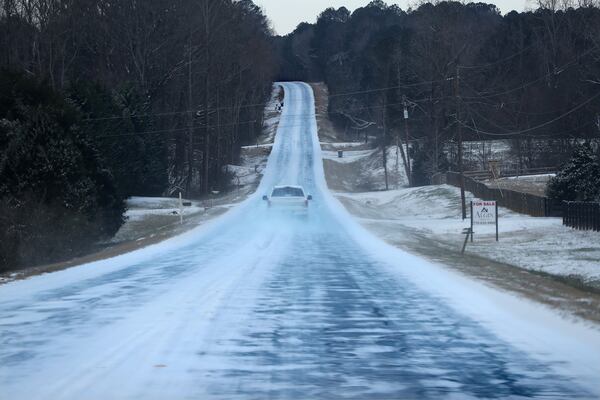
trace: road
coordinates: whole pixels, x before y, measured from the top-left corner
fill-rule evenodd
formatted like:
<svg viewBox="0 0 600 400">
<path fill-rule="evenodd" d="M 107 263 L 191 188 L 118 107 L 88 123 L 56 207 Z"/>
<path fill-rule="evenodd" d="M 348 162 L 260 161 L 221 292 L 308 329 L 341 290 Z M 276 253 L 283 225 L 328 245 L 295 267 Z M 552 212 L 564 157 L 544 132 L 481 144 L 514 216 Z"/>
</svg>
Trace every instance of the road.
<svg viewBox="0 0 600 400">
<path fill-rule="evenodd" d="M 541 398 L 599 398 L 599 334 L 596 329 L 560 318 L 544 308 L 490 289 L 377 241 L 358 227 L 325 189 L 310 86 L 300 83 L 285 83 L 286 105 L 266 172 L 256 195 L 214 222 L 175 239 L 123 256 L 0 286 L 0 399 L 260 399 Z M 308 220 L 271 216 L 260 198 L 273 184 L 301 184 L 315 197 Z"/>
</svg>

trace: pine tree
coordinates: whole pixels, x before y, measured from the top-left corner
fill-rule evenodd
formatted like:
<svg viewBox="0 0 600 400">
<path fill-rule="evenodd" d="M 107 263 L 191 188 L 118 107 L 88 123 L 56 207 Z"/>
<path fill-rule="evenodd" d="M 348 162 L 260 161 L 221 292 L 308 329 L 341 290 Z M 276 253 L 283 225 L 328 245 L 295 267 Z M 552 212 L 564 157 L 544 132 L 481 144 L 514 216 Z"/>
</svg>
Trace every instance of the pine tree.
<svg viewBox="0 0 600 400">
<path fill-rule="evenodd" d="M 3 228 L 0 232 L 0 269 L 56 260 L 76 253 L 87 248 L 100 239 L 112 236 L 122 224 L 125 207 L 123 199 L 118 196 L 112 175 L 102 162 L 98 152 L 76 123 L 81 118 L 78 111 L 45 84 L 19 74 L 0 71 L 0 86 L 4 88 L 0 96 L 0 220 Z"/>
<path fill-rule="evenodd" d="M 592 147 L 588 145 L 583 145 L 576 149 L 571 159 L 564 165 L 559 173 L 549 182 L 547 194 L 550 198 L 561 201 L 600 201 L 600 154 L 594 151 Z"/>
</svg>

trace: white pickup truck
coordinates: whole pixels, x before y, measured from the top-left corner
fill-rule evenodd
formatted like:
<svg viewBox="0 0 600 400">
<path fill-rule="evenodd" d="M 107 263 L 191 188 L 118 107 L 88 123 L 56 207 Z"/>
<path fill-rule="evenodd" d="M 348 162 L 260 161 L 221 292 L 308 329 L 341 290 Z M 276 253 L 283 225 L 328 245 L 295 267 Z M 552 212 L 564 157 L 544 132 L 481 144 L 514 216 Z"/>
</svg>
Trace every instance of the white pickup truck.
<svg viewBox="0 0 600 400">
<path fill-rule="evenodd" d="M 270 195 L 264 195 L 263 200 L 267 202 L 268 208 L 292 214 L 307 214 L 309 205 L 309 203 L 312 199 L 312 195 L 306 195 L 304 189 L 300 186 L 295 186 L 287 185 L 285 186 L 275 186 L 272 190 Z"/>
</svg>

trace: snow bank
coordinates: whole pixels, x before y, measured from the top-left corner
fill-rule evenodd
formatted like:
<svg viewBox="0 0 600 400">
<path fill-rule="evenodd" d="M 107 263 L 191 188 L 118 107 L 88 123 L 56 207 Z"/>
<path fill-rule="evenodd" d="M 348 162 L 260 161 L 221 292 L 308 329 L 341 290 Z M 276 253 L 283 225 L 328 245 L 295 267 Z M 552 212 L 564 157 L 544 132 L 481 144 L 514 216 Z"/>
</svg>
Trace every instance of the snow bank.
<svg viewBox="0 0 600 400">
<path fill-rule="evenodd" d="M 551 178 L 556 176 L 556 174 L 539 174 L 537 175 L 530 175 L 518 176 L 502 178 L 502 179 L 513 180 L 534 181 L 546 181 Z"/>
<path fill-rule="evenodd" d="M 273 144 L 276 135 L 281 113 L 276 107 L 279 102 L 279 97 L 284 89 L 279 84 L 274 84 L 271 96 L 265 108 L 263 116 L 263 132 L 258 140 L 259 144 Z"/>
<path fill-rule="evenodd" d="M 179 215 L 181 211 L 178 198 L 150 197 L 133 197 L 126 200 L 128 209 L 126 215 L 128 221 L 135 221 L 142 220 L 150 216 L 170 216 Z M 197 202 L 193 202 L 192 206 L 183 207 L 183 214 L 192 214 L 204 211 L 204 207 L 201 207 Z M 187 202 L 190 200 L 182 200 Z"/>
<path fill-rule="evenodd" d="M 322 158 L 332 160 L 341 163 L 347 163 L 356 162 L 365 157 L 367 157 L 373 154 L 374 150 L 344 151 L 342 159 L 338 157 L 338 151 L 330 151 L 322 150 Z"/>
</svg>

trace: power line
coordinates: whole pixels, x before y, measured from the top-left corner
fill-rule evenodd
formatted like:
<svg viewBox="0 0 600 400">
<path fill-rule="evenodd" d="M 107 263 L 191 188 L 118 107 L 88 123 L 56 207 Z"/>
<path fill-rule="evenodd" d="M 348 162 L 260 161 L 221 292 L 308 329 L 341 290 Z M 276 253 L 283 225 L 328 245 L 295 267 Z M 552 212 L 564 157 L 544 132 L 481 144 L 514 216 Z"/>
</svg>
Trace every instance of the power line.
<svg viewBox="0 0 600 400">
<path fill-rule="evenodd" d="M 551 124 L 567 116 L 576 111 L 600 96 L 600 92 L 584 102 L 558 117 L 537 126 L 523 130 L 503 133 L 496 133 L 483 131 L 461 122 L 458 123 L 474 132 L 490 136 L 510 136 L 530 132 Z M 99 139 L 136 136 L 160 133 L 169 133 L 189 130 L 190 127 L 136 132 L 101 136 L 95 137 Z M 242 121 L 237 123 L 210 125 L 199 125 L 191 127 L 192 129 L 205 128 L 213 128 L 228 127 L 245 124 L 256 123 L 256 120 Z M 349 111 L 361 111 L 371 109 L 378 109 L 387 108 L 395 106 L 402 106 L 404 102 L 390 103 L 384 105 L 363 106 L 353 108 Z M 313 118 L 319 115 L 313 112 L 308 113 L 292 114 L 286 114 L 284 118 Z M 440 99 L 451 98 L 450 97 L 428 98 L 409 100 L 415 103 Z M 302 124 L 281 124 L 280 122 L 279 127 L 288 128 L 303 126 Z M 485 119 L 480 114 L 476 112 L 479 117 Z"/>
<path fill-rule="evenodd" d="M 596 50 L 596 45 L 587 50 L 559 68 L 556 68 L 552 71 L 518 87 L 510 89 L 504 92 L 482 95 L 475 97 L 460 97 L 463 99 L 474 99 L 494 97 L 512 92 L 529 86 L 551 75 L 557 75 L 561 73 L 566 69 L 574 65 L 579 59 L 584 57 Z M 346 96 L 350 95 L 371 93 L 395 89 L 409 88 L 424 85 L 455 80 L 455 76 L 443 79 L 419 82 L 418 83 L 393 86 L 381 88 L 330 95 L 329 98 L 341 96 Z M 501 60 L 488 64 L 469 66 L 458 66 L 459 69 L 471 69 L 482 68 L 503 62 L 514 57 L 521 54 L 533 46 L 533 44 L 518 52 Z M 450 98 L 453 96 L 443 97 L 446 98 Z M 426 101 L 428 99 L 422 99 Z"/>
<path fill-rule="evenodd" d="M 182 110 L 184 111 L 179 111 L 156 113 L 150 113 L 130 115 L 127 117 L 132 118 L 158 117 L 163 116 L 170 116 L 186 114 L 200 114 L 204 115 L 204 110 Z M 228 110 L 232 110 L 238 108 L 265 107 L 265 103 L 258 103 L 256 104 L 250 104 L 238 106 L 239 107 L 234 106 L 213 108 L 209 108 L 209 114 L 214 113 L 218 111 Z M 106 116 L 108 117 L 87 118 L 82 120 L 85 122 L 91 122 L 111 120 L 116 120 L 126 118 L 123 116 Z"/>
<path fill-rule="evenodd" d="M 523 84 L 517 87 L 513 88 L 500 92 L 486 94 L 479 92 L 471 87 L 471 89 L 477 93 L 477 96 L 462 96 L 462 99 L 484 99 L 501 96 L 507 94 L 526 88 L 552 75 L 559 75 L 567 69 L 571 67 L 576 64 L 579 59 L 584 57 L 594 51 L 597 48 L 594 46 L 581 54 L 574 59 L 564 64 L 559 68 L 555 68 L 554 70 L 547 73 L 529 82 Z"/>
<path fill-rule="evenodd" d="M 198 110 L 182 110 L 184 111 L 179 111 L 156 113 L 150 113 L 130 115 L 129 118 L 159 117 L 162 116 L 170 116 L 186 114 L 195 114 L 199 112 Z M 431 82 L 424 82 L 419 84 L 398 86 L 368 90 L 360 92 L 354 92 L 342 93 L 334 95 L 330 95 L 329 98 L 336 97 L 347 96 L 356 94 L 381 91 L 424 84 L 427 84 Z M 254 104 L 247 104 L 239 106 L 232 106 L 213 108 L 209 108 L 209 113 L 213 113 L 217 111 L 232 110 L 236 108 L 242 108 L 265 107 L 266 103 L 258 103 Z M 90 122 L 112 120 L 122 119 L 126 117 L 122 116 L 108 116 L 106 117 L 100 117 L 83 119 L 84 122 Z M 289 99 L 286 103 L 293 104 Z"/>
<path fill-rule="evenodd" d="M 573 134 L 593 124 L 593 121 L 589 121 L 573 129 L 551 133 L 545 134 L 523 134 L 518 137 L 523 137 L 535 139 L 548 139 L 555 138 L 567 135 L 572 138 L 578 138 Z M 478 131 L 481 135 L 478 136 L 484 140 L 481 136 L 489 136 L 482 132 Z M 502 134 L 498 136 L 503 136 Z M 508 138 L 505 139 L 508 140 Z"/>
<path fill-rule="evenodd" d="M 551 75 L 556 75 L 575 64 L 577 60 L 587 55 L 596 49 L 596 47 L 592 47 L 568 63 L 557 69 L 539 77 L 534 80 L 513 88 L 500 92 L 486 94 L 477 92 L 474 88 L 470 89 L 479 94 L 476 96 L 461 96 L 461 100 L 472 100 L 487 99 L 500 96 L 514 92 L 528 87 Z M 331 98 L 381 92 L 389 90 L 410 88 L 437 83 L 452 81 L 456 77 L 451 77 L 443 79 L 426 81 L 414 83 L 357 91 L 353 91 L 334 94 L 328 97 Z M 193 113 L 198 114 L 199 110 L 184 110 L 170 112 L 137 114 L 128 116 L 132 118 L 159 117 L 180 115 Z M 237 108 L 241 109 L 259 107 L 265 107 L 265 102 L 245 105 L 209 108 L 209 114 L 219 111 L 232 110 Z M 469 69 L 482 68 L 503 62 L 524 52 L 534 45 L 531 45 L 521 51 L 503 59 L 493 63 L 471 66 L 460 66 L 459 69 Z M 108 116 L 107 117 L 87 118 L 81 121 L 88 122 L 114 120 L 123 119 L 123 116 Z M 414 103 L 420 103 L 454 98 L 451 96 L 441 96 L 434 98 L 423 98 L 410 101 Z M 363 106 L 349 111 L 356 111 L 381 108 L 384 106 Z M 403 103 L 389 103 L 385 107 L 401 105 Z M 172 129 L 164 131 L 177 131 L 177 129 Z M 293 104 L 289 99 L 286 103 Z M 219 127 L 215 125 L 211 127 Z"/>
<path fill-rule="evenodd" d="M 231 124 L 209 125 L 201 125 L 189 127 L 159 130 L 147 131 L 134 132 L 119 134 L 99 136 L 94 137 L 97 139 L 112 138 L 118 137 L 141 136 L 150 134 L 163 133 L 168 133 L 180 131 L 186 131 L 190 129 L 205 128 L 217 128 L 221 127 L 234 126 L 244 124 L 248 124 L 257 122 L 256 120 L 247 121 L 239 122 L 236 124 Z"/>
<path fill-rule="evenodd" d="M 98 138 L 110 138 L 119 137 L 140 136 L 148 134 L 164 133 L 168 133 L 181 131 L 185 131 L 190 129 L 207 128 L 207 125 L 195 125 L 197 126 L 188 127 L 167 129 L 146 131 L 134 132 L 119 134 L 100 136 L 95 137 Z M 386 106 L 381 105 L 354 107 L 348 111 L 361 111 L 371 109 L 379 109 L 402 105 L 402 101 L 397 103 L 391 103 L 384 105 Z M 284 118 L 315 118 L 318 114 L 314 112 L 307 112 L 309 113 L 290 114 L 286 114 Z M 208 125 L 209 130 L 210 128 L 229 127 L 244 124 L 254 123 L 259 122 L 256 120 L 249 121 L 244 121 L 237 123 L 226 124 Z M 419 99 L 412 101 L 415 102 L 427 100 L 430 99 Z"/>
<path fill-rule="evenodd" d="M 593 121 L 588 121 L 588 122 L 578 126 L 578 128 L 567 131 L 557 132 L 550 134 L 546 134 L 542 135 L 538 134 L 537 135 L 529 134 L 522 134 L 522 136 L 533 138 L 550 138 L 572 133 L 580 130 L 587 127 L 593 123 Z M 502 127 L 493 121 L 485 117 L 475 110 L 470 110 L 473 112 L 480 118 L 492 125 L 500 129 L 507 129 Z M 482 137 L 481 132 L 482 133 L 476 125 L 475 121 L 472 117 L 471 120 L 479 137 Z"/>
<path fill-rule="evenodd" d="M 518 52 L 499 60 L 492 62 L 484 64 L 476 65 L 468 65 L 470 66 L 460 65 L 459 68 L 462 69 L 481 69 L 486 68 L 500 64 L 509 60 L 517 56 L 522 54 L 533 47 L 533 43 Z"/>
<path fill-rule="evenodd" d="M 478 99 L 487 99 L 504 95 L 515 92 L 528 87 L 555 73 L 553 72 L 544 75 L 539 77 L 534 80 L 513 88 L 506 90 L 502 92 L 498 92 L 489 94 L 482 94 L 480 93 L 469 85 L 470 88 L 478 94 L 477 96 L 463 96 L 462 99 L 469 99 L 473 100 Z"/>
<path fill-rule="evenodd" d="M 407 88 L 452 80 L 454 78 L 449 78 L 440 80 L 419 82 L 419 83 L 399 85 L 366 90 L 340 93 L 327 96 L 330 98 L 335 97 L 349 96 L 359 94 L 363 94 L 379 92 L 389 90 Z M 197 114 L 199 110 L 185 110 L 181 111 L 138 114 L 127 116 L 130 118 L 138 118 L 153 117 L 170 116 L 186 114 Z M 254 104 L 246 104 L 238 106 L 228 106 L 212 108 L 209 108 L 209 113 L 213 113 L 219 111 L 232 110 L 238 108 L 242 109 L 246 108 L 265 107 L 269 103 L 256 103 Z M 123 116 L 113 116 L 86 118 L 81 121 L 90 122 L 113 120 L 116 120 L 126 118 Z M 284 100 L 285 103 L 289 104 L 293 104 L 294 102 Z"/>
<path fill-rule="evenodd" d="M 459 121 L 461 125 L 475 132 L 489 136 L 512 136 L 519 135 L 533 131 L 544 127 L 550 125 L 571 114 L 588 104 L 600 96 L 600 91 L 594 95 L 570 110 L 555 118 L 546 122 L 533 127 L 517 131 L 502 133 L 488 132 L 473 128 L 469 125 Z"/>
<path fill-rule="evenodd" d="M 359 94 L 365 94 L 378 92 L 396 89 L 410 88 L 419 86 L 424 85 L 428 85 L 433 83 L 437 83 L 449 81 L 453 81 L 454 77 L 447 78 L 438 80 L 426 81 L 410 84 L 406 84 L 386 87 L 350 92 L 342 93 L 331 95 L 329 95 L 329 98 L 336 97 L 347 96 Z"/>
</svg>

